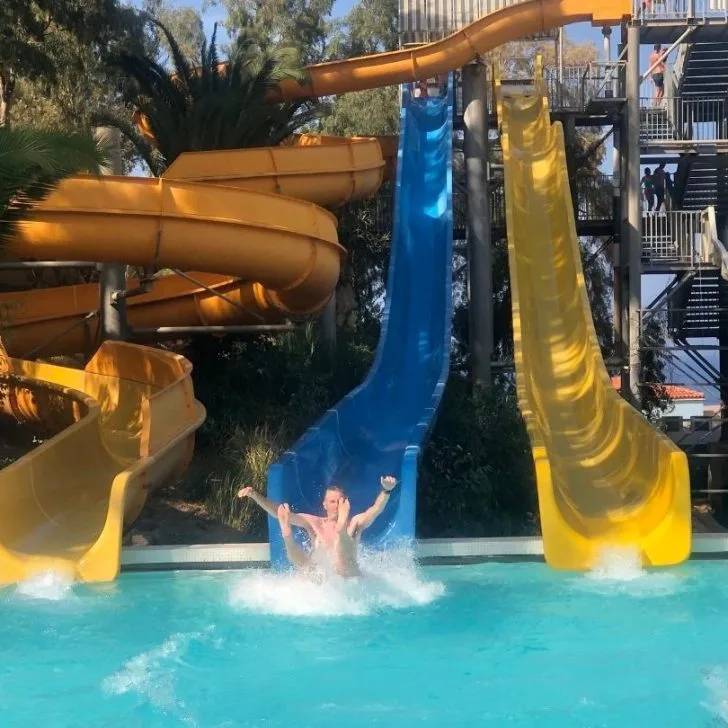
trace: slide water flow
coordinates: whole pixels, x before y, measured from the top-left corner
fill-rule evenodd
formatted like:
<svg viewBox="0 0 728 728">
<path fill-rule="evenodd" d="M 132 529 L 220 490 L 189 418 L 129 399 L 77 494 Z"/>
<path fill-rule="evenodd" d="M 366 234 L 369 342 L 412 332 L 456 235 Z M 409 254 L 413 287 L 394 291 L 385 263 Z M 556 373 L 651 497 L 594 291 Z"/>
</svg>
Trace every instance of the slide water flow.
<svg viewBox="0 0 728 728">
<path fill-rule="evenodd" d="M 414 99 L 404 88 L 397 172 L 394 225 L 385 307 L 380 338 L 373 366 L 365 381 L 330 410 L 268 471 L 268 496 L 278 502 L 287 502 L 295 512 L 320 513 L 324 489 L 332 483 L 342 487 L 350 499 L 354 515 L 370 506 L 378 494 L 380 475 L 392 474 L 401 481 L 382 515 L 364 535 L 363 542 L 372 545 L 386 540 L 414 539 L 417 473 L 422 444 L 433 422 L 444 389 L 449 367 L 452 291 L 452 78 L 445 98 Z M 287 562 L 277 520 L 269 518 L 271 562 L 279 566 Z"/>
</svg>

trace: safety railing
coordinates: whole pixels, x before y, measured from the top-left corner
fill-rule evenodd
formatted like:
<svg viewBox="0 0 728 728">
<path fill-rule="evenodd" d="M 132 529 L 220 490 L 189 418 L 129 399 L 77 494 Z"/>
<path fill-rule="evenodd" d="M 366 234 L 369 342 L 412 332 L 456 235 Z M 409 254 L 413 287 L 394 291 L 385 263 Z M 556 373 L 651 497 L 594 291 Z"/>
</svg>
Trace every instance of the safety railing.
<svg viewBox="0 0 728 728">
<path fill-rule="evenodd" d="M 579 65 L 578 66 L 548 67 L 544 69 L 544 78 L 546 85 L 550 110 L 571 110 L 576 111 L 583 110 L 585 106 L 583 79 L 589 66 Z"/>
<path fill-rule="evenodd" d="M 721 277 L 725 280 L 728 280 L 728 251 L 719 238 L 717 230 L 717 225 L 715 209 L 712 205 L 700 212 L 701 228 L 701 258 L 702 262 L 714 266 L 719 269 Z"/>
<path fill-rule="evenodd" d="M 616 187 L 618 182 L 613 175 L 599 173 L 595 175 L 584 176 L 577 176 L 577 219 L 583 221 L 604 221 L 613 219 L 613 201 Z"/>
<path fill-rule="evenodd" d="M 606 62 L 592 62 L 587 65 L 581 79 L 581 87 L 585 106 L 594 101 L 605 101 L 618 98 L 619 94 L 619 85 L 620 75 L 626 66 L 626 61 L 617 60 Z"/>
<path fill-rule="evenodd" d="M 654 21 L 687 20 L 701 21 L 706 20 L 728 21 L 728 1 L 722 0 L 633 0 L 633 17 L 644 22 Z"/>
<path fill-rule="evenodd" d="M 701 262 L 702 232 L 701 211 L 670 210 L 666 212 L 644 212 L 642 218 L 642 258 L 652 263 L 687 265 L 693 267 Z"/>
<path fill-rule="evenodd" d="M 722 98 L 696 97 L 685 97 L 679 98 L 672 97 L 659 100 L 652 98 L 640 98 L 640 140 L 642 144 L 688 140 L 701 143 L 728 140 L 728 124 L 726 100 Z"/>
</svg>

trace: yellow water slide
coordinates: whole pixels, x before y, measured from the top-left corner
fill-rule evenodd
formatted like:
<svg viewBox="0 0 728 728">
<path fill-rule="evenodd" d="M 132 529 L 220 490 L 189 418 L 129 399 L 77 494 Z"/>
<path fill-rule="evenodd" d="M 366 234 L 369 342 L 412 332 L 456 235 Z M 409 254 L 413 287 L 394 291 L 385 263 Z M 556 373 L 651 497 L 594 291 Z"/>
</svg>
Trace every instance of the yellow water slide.
<svg viewBox="0 0 728 728">
<path fill-rule="evenodd" d="M 496 81 L 504 164 L 508 241 L 516 370 L 519 405 L 527 424 L 535 464 L 545 556 L 551 566 L 569 569 L 588 569 L 598 562 L 605 547 L 637 547 L 645 565 L 657 566 L 675 564 L 689 557 L 691 538 L 689 478 L 686 454 L 615 392 L 601 355 L 586 290 L 567 175 L 562 124 L 550 122 L 545 86 L 538 72 L 533 95 L 506 97 Z"/>
<path fill-rule="evenodd" d="M 3 388 L 1 408 L 42 433 L 50 432 L 55 435 L 28 454 L 0 471 L 0 584 L 10 583 L 49 569 L 86 581 L 111 581 L 118 573 L 123 524 L 133 522 L 142 510 L 150 487 L 182 472 L 192 455 L 195 431 L 206 417 L 203 406 L 194 398 L 189 361 L 180 356 L 156 349 L 117 342 L 104 342 L 83 370 L 2 357 L 0 364 Z"/>
<path fill-rule="evenodd" d="M 128 300 L 131 326 L 255 323 L 314 313 L 324 307 L 337 281 L 343 250 L 338 243 L 335 218 L 320 206 L 333 207 L 375 192 L 383 177 L 382 146 L 375 139 L 298 141 L 284 148 L 184 155 L 159 179 L 77 177 L 63 182 L 21 225 L 7 252 L 21 259 L 87 260 L 193 271 L 194 282 L 170 278 L 156 282 L 152 291 Z M 52 435 L 45 443 L 0 472 L 0 583 L 13 582 L 45 568 L 63 569 L 76 579 L 108 580 L 118 573 L 122 527 L 138 515 L 151 488 L 185 466 L 192 450 L 193 434 L 205 415 L 191 388 L 188 362 L 172 354 L 135 345 L 106 342 L 83 370 L 6 357 L 2 409 Z M 630 0 L 529 0 L 491 14 L 444 40 L 414 49 L 310 67 L 307 87 L 286 82 L 271 95 L 271 101 L 360 90 L 428 78 L 457 68 L 502 43 L 573 22 L 618 23 L 629 15 Z M 97 307 L 98 289 L 94 285 L 3 295 L 0 302 L 12 306 L 5 338 L 9 353 L 22 355 L 43 345 L 42 355 L 93 350 L 97 339 L 96 319 L 88 315 Z M 390 139 L 387 160 L 390 171 L 394 161 Z"/>
</svg>

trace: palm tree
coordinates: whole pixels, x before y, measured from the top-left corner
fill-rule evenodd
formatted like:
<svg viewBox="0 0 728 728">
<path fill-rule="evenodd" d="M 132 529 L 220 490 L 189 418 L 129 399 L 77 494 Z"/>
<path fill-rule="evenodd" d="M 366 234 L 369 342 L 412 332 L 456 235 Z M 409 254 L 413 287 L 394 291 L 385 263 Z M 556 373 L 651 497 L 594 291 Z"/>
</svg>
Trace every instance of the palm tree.
<svg viewBox="0 0 728 728">
<path fill-rule="evenodd" d="M 148 21 L 160 28 L 167 38 L 173 63 L 172 74 L 152 58 L 122 51 L 112 62 L 122 70 L 129 80 L 125 95 L 126 103 L 136 110 L 135 121 L 143 120 L 144 133 L 126 119 L 106 114 L 96 114 L 97 123 L 116 127 L 129 139 L 154 174 L 159 175 L 183 152 L 229 149 L 276 145 L 316 117 L 318 109 L 310 102 L 267 103 L 265 99 L 267 93 L 285 79 L 293 79 L 301 83 L 306 82 L 305 73 L 300 68 L 295 50 L 290 48 L 260 49 L 253 39 L 243 33 L 236 40 L 227 63 L 219 62 L 216 44 L 216 25 L 209 44 L 203 42 L 200 65 L 196 65 L 184 56 L 170 31 L 156 19 L 147 16 Z"/>
<path fill-rule="evenodd" d="M 99 173 L 107 161 L 107 153 L 91 135 L 76 134 L 70 135 L 57 132 L 41 131 L 35 129 L 0 127 L 0 243 L 12 237 L 15 225 L 34 203 L 46 196 L 62 178 L 82 172 Z"/>
</svg>

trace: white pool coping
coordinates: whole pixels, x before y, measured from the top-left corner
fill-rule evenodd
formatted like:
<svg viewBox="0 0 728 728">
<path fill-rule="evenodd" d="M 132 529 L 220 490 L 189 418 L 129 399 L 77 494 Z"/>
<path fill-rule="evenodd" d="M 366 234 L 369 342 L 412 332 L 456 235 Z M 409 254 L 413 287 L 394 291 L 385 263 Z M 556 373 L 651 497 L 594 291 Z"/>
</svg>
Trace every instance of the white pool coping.
<svg viewBox="0 0 728 728">
<path fill-rule="evenodd" d="M 269 546 L 266 542 L 245 544 L 219 544 L 164 546 L 141 546 L 125 547 L 122 551 L 122 570 L 222 569 L 268 566 L 270 558 Z M 507 538 L 423 539 L 416 543 L 416 557 L 421 563 L 466 561 L 476 559 L 543 560 L 543 543 L 540 537 L 511 537 Z M 728 557 L 728 533 L 695 533 L 692 539 L 692 556 L 721 555 Z"/>
</svg>

